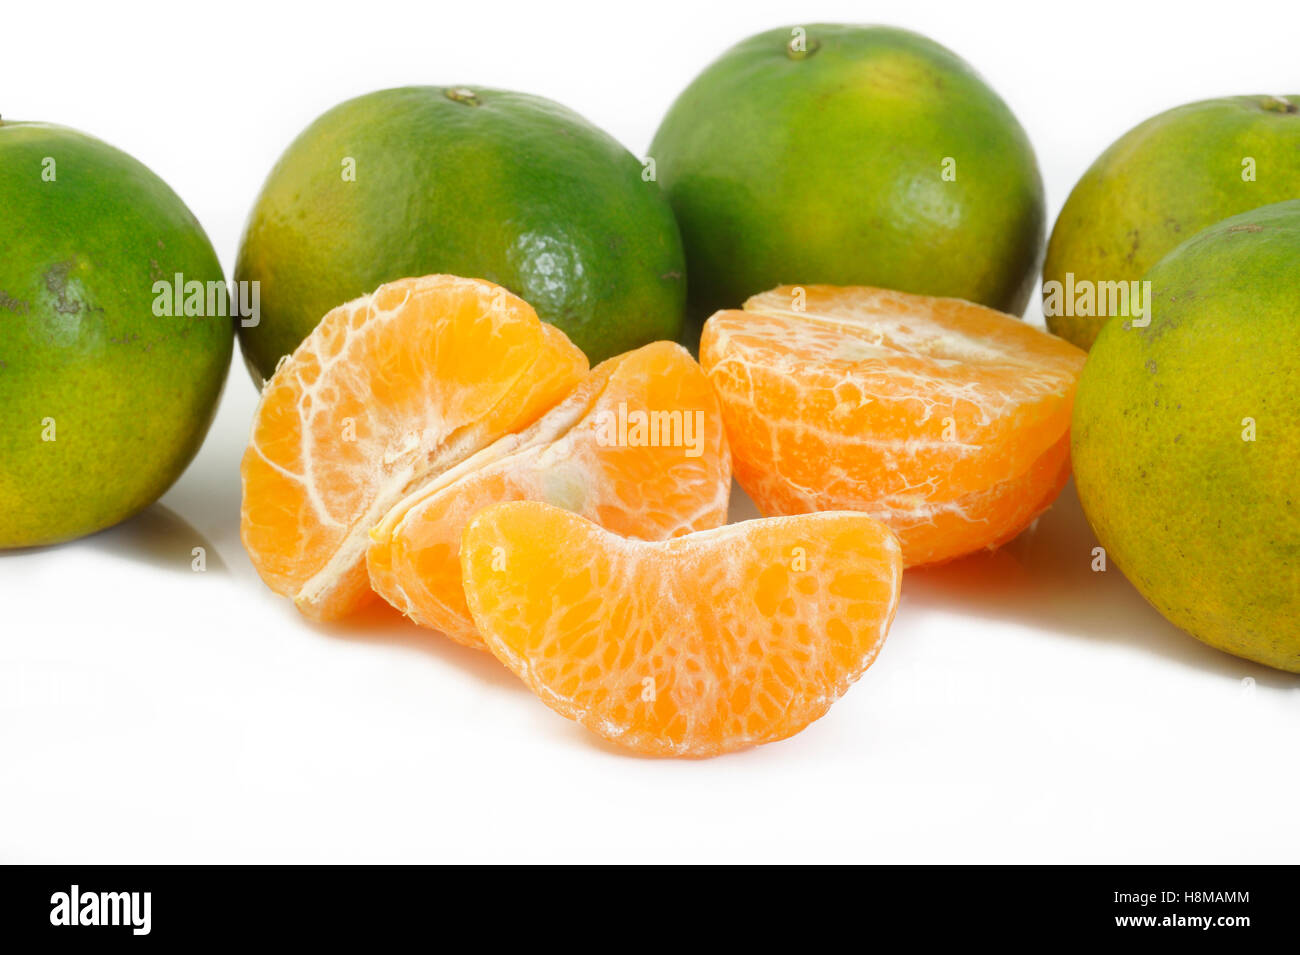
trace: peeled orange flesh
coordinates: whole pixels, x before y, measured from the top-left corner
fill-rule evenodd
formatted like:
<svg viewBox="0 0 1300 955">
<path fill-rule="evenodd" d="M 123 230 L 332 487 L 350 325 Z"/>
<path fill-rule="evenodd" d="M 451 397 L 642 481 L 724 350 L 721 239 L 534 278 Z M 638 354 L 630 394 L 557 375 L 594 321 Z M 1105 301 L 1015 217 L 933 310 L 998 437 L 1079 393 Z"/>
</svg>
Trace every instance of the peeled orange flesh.
<svg viewBox="0 0 1300 955">
<path fill-rule="evenodd" d="M 395 505 L 373 531 L 367 559 L 372 586 L 382 597 L 418 623 L 439 630 L 467 645 L 484 647 L 465 602 L 459 557 L 462 531 L 476 512 L 494 503 L 517 500 L 541 501 L 565 508 L 624 536 L 656 541 L 725 523 L 730 486 L 729 456 L 717 398 L 698 365 L 680 345 L 660 341 L 599 364 L 569 396 L 522 432 L 505 436 Z"/>
<path fill-rule="evenodd" d="M 858 510 L 887 524 L 898 533 L 907 566 L 940 562 L 1006 542 L 1053 502 L 1069 475 L 1068 431 L 1075 388 L 1085 357 L 1084 352 L 1013 317 L 958 299 L 933 298 L 867 287 L 785 286 L 751 297 L 741 310 L 718 311 L 705 323 L 700 360 L 721 401 L 737 479 L 765 515 L 784 515 L 836 509 Z"/>
<path fill-rule="evenodd" d="M 274 374 L 262 394 L 241 468 L 243 495 L 241 537 L 258 573 L 275 592 L 291 597 L 303 614 L 319 619 L 339 618 L 371 597 L 365 561 L 370 531 L 399 500 L 503 436 L 527 426 L 570 391 L 588 371 L 586 357 L 558 330 L 541 322 L 528 304 L 498 286 L 482 281 L 437 275 L 396 281 L 331 311 Z"/>
<path fill-rule="evenodd" d="M 895 534 L 865 515 L 844 512 L 755 520 L 657 542 L 632 541 L 546 503 L 521 501 L 495 505 L 478 512 L 469 522 L 460 545 L 465 592 L 475 622 L 489 649 L 550 707 L 614 743 L 648 755 L 704 757 L 789 737 L 825 713 L 877 656 L 896 609 L 903 565 Z"/>
</svg>

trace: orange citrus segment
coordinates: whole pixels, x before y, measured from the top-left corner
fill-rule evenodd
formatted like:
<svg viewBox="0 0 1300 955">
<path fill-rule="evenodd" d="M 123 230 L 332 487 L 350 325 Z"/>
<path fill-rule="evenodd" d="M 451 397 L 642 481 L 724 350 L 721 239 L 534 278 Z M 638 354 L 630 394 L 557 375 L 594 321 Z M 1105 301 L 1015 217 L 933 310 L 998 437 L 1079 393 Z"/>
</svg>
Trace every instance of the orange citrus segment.
<svg viewBox="0 0 1300 955">
<path fill-rule="evenodd" d="M 942 503 L 928 503 L 919 510 L 909 510 L 908 501 L 895 498 L 855 508 L 890 525 L 905 543 L 904 552 L 910 566 L 938 563 L 958 555 L 952 552 L 957 541 L 963 549 L 995 548 L 1010 541 L 1053 503 L 1069 479 L 1070 473 L 1069 437 L 1068 432 L 1022 474 L 988 488 L 970 492 Z"/>
<path fill-rule="evenodd" d="M 241 469 L 243 488 L 241 536 L 257 571 L 274 591 L 290 596 L 303 613 L 322 620 L 344 615 L 366 600 L 370 593 L 364 561 L 369 529 L 404 495 L 506 433 L 525 426 L 568 392 L 587 370 L 585 356 L 558 331 L 540 322 L 530 305 L 491 283 L 447 275 L 399 280 L 330 312 L 265 386 Z"/>
<path fill-rule="evenodd" d="M 373 531 L 367 559 L 372 587 L 385 599 L 420 624 L 437 629 L 463 643 L 483 647 L 464 599 L 459 554 L 462 531 L 474 513 L 497 501 L 540 500 L 573 511 L 625 536 L 654 541 L 718 526 L 725 521 L 730 487 L 729 456 L 717 398 L 698 365 L 680 345 L 661 341 L 603 362 L 569 396 L 523 432 L 502 438 L 394 506 Z"/>
<path fill-rule="evenodd" d="M 641 753 L 668 756 L 709 756 L 790 736 L 821 716 L 876 657 L 897 606 L 902 565 L 898 543 L 890 530 L 862 514 L 840 512 L 750 521 L 659 542 L 636 541 L 618 536 L 574 514 L 537 502 L 512 502 L 480 510 L 465 529 L 461 551 L 466 596 L 475 621 L 490 650 L 529 685 L 547 705 L 603 737 Z"/>
<path fill-rule="evenodd" d="M 968 302 L 862 287 L 786 286 L 749 298 L 742 311 L 720 311 L 706 322 L 700 361 L 719 394 L 739 481 L 764 514 L 793 514 L 822 509 L 858 509 L 890 524 L 899 534 L 908 566 L 942 561 L 1008 540 L 1051 503 L 1068 473 L 1068 429 L 1076 381 L 1085 357 L 1083 351 L 1012 317 Z"/>
</svg>

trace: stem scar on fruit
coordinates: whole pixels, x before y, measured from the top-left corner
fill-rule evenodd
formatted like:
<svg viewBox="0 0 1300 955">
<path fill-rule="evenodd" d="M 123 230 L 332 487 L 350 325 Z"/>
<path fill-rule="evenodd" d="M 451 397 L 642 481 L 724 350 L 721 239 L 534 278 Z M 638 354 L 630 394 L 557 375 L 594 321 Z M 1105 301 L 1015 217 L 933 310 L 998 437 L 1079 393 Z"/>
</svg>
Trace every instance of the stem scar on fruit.
<svg viewBox="0 0 1300 955">
<path fill-rule="evenodd" d="M 481 105 L 479 98 L 475 92 L 465 87 L 456 87 L 445 90 L 445 95 L 452 100 L 470 106 L 477 106 Z"/>
<path fill-rule="evenodd" d="M 1264 99 L 1260 104 L 1262 109 L 1269 111 L 1279 112 L 1288 114 L 1297 112 L 1300 108 L 1294 103 L 1284 97 L 1277 95 L 1272 95 Z"/>
<path fill-rule="evenodd" d="M 786 55 L 793 60 L 801 60 L 811 56 L 820 48 L 820 41 L 800 35 L 792 38 L 786 43 Z M 805 41 L 801 49 L 799 41 Z"/>
</svg>

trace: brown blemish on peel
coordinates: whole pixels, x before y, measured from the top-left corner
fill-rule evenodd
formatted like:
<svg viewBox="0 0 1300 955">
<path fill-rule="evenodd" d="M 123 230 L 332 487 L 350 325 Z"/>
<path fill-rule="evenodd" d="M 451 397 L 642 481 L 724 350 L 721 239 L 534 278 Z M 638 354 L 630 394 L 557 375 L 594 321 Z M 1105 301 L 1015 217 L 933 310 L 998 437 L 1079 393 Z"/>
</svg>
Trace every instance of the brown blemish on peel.
<svg viewBox="0 0 1300 955">
<path fill-rule="evenodd" d="M 55 310 L 61 314 L 79 314 L 82 310 L 83 304 L 79 301 L 68 296 L 68 276 L 75 264 L 75 258 L 51 266 L 44 274 L 44 281 L 46 288 L 56 299 L 54 306 Z"/>
<path fill-rule="evenodd" d="M 28 302 L 17 299 L 10 295 L 4 290 L 0 288 L 0 309 L 20 314 L 28 314 L 30 307 Z"/>
</svg>

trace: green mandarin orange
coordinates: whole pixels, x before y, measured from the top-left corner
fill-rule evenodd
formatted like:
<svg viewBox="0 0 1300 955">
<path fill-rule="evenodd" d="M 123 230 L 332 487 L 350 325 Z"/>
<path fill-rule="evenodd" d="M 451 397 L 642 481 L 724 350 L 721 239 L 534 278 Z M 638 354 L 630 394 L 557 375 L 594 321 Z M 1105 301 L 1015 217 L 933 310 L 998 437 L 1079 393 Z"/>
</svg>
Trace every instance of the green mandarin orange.
<svg viewBox="0 0 1300 955">
<path fill-rule="evenodd" d="M 659 339 L 676 337 L 681 327 L 685 292 L 685 269 L 677 226 L 657 183 L 624 147 L 572 111 L 540 97 L 486 87 L 424 87 L 381 90 L 340 104 L 317 119 L 288 147 L 269 175 L 250 215 L 236 262 L 235 278 L 261 282 L 261 323 L 241 330 L 241 346 L 255 379 L 269 378 L 280 358 L 292 352 L 330 309 L 401 277 L 445 272 L 492 281 L 520 296 L 547 322 L 562 329 L 594 362 Z"/>
<path fill-rule="evenodd" d="M 0 120 L 0 383 L 0 548 L 48 544 L 88 534 L 128 518 L 162 496 L 196 454 L 212 420 L 229 367 L 234 335 L 222 270 L 205 232 L 185 204 L 162 180 L 134 158 L 86 134 L 51 124 Z M 158 282 L 172 289 L 178 276 L 202 289 L 202 314 L 172 314 L 172 294 L 159 307 Z"/>
</svg>

